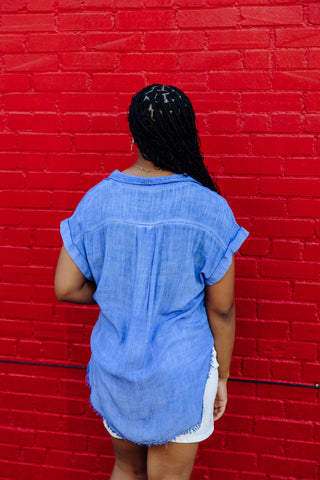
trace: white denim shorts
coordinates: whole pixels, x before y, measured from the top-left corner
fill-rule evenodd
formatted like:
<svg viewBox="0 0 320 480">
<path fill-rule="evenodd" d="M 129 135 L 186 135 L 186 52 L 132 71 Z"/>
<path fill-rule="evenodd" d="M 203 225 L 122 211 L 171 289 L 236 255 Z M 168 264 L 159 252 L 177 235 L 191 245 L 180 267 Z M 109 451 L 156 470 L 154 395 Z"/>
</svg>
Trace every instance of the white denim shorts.
<svg viewBox="0 0 320 480">
<path fill-rule="evenodd" d="M 214 403 L 217 392 L 218 382 L 218 368 L 219 364 L 216 357 L 216 352 L 213 347 L 212 363 L 206 384 L 203 400 L 203 413 L 200 427 L 196 431 L 178 436 L 171 440 L 172 442 L 181 443 L 191 443 L 203 441 L 209 437 L 214 432 L 214 421 L 213 417 L 214 411 Z M 103 424 L 111 436 L 122 440 L 122 438 L 110 430 L 105 419 L 103 419 Z"/>
</svg>

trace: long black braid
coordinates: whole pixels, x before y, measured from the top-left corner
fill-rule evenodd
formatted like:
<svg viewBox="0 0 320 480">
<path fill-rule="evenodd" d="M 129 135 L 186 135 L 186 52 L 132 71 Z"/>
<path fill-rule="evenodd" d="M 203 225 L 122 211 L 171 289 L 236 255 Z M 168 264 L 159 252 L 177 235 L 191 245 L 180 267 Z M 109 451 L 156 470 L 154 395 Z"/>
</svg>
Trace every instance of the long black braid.
<svg viewBox="0 0 320 480">
<path fill-rule="evenodd" d="M 158 84 L 153 84 L 144 88 L 132 97 L 128 117 L 130 130 L 134 140 L 144 158 L 153 162 L 154 166 L 180 174 L 186 174 L 194 178 L 204 186 L 220 194 L 220 188 L 210 176 L 204 163 L 204 157 L 200 150 L 200 144 L 193 107 L 188 97 L 177 87 Z"/>
</svg>

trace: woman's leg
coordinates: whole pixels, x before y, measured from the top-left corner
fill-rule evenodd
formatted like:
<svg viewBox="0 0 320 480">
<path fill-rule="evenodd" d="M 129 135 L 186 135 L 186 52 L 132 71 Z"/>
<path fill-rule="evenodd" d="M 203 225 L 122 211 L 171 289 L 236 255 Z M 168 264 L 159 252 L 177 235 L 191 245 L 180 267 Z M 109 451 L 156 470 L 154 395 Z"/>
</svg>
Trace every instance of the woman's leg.
<svg viewBox="0 0 320 480">
<path fill-rule="evenodd" d="M 109 480 L 146 480 L 147 464 L 147 447 L 137 445 L 125 440 L 115 438 L 111 436 L 113 446 L 115 455 L 115 462 L 112 474 Z"/>
<path fill-rule="evenodd" d="M 189 480 L 191 475 L 198 448 L 199 443 L 176 443 L 170 442 L 166 445 L 152 446 L 148 448 L 147 467 L 148 480 Z"/>
</svg>

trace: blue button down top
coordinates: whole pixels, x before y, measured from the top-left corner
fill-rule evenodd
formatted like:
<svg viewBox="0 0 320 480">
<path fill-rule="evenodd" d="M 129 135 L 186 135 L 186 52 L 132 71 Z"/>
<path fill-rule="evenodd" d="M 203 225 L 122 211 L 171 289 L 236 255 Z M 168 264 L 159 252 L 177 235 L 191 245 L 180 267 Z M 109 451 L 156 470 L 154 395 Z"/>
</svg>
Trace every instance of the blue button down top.
<svg viewBox="0 0 320 480">
<path fill-rule="evenodd" d="M 90 401 L 96 413 L 105 418 L 110 429 L 121 437 L 138 444 L 147 445 L 166 443 L 177 436 L 197 429 L 201 423 L 203 395 L 211 363 L 214 341 L 208 322 L 204 300 L 204 288 L 217 282 L 223 277 L 231 263 L 232 257 L 249 233 L 238 225 L 226 200 L 186 174 L 152 177 L 133 176 L 115 170 L 104 180 L 87 192 L 71 217 L 61 222 L 61 234 L 66 249 L 85 277 L 96 282 L 97 287 L 94 298 L 100 308 L 100 313 L 91 335 L 91 354 L 86 377 L 91 390 Z"/>
</svg>

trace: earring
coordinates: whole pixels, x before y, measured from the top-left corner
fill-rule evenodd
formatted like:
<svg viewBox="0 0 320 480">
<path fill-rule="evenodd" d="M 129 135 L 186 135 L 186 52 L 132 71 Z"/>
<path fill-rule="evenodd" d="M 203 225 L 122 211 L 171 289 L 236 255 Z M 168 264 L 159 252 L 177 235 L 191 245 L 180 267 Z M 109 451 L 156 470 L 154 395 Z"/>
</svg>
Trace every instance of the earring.
<svg viewBox="0 0 320 480">
<path fill-rule="evenodd" d="M 133 155 L 133 147 L 134 143 L 135 143 L 133 138 L 132 137 L 131 148 L 131 152 Z"/>
</svg>

